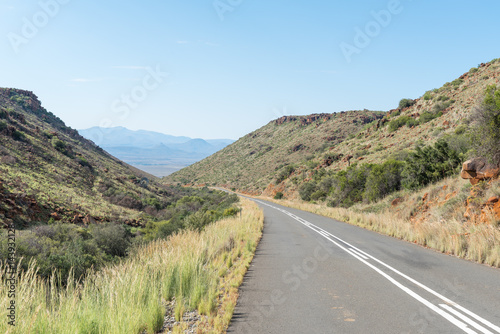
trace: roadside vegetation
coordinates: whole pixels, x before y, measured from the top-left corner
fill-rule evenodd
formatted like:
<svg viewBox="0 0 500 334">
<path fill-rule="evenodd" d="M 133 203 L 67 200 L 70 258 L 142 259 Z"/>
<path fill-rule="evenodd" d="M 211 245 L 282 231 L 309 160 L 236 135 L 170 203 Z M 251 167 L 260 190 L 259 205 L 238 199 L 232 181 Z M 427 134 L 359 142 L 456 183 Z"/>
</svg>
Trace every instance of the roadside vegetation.
<svg viewBox="0 0 500 334">
<path fill-rule="evenodd" d="M 500 140 L 500 90 L 494 85 L 486 88 L 484 96 L 472 115 L 469 128 L 458 127 L 453 134 L 444 136 L 431 146 L 422 147 L 418 144 L 414 150 L 400 153 L 398 158 L 388 160 L 381 164 L 355 164 L 340 172 L 313 173 L 312 180 L 299 186 L 299 195 L 304 202 L 279 200 L 280 204 L 312 212 L 365 228 L 463 258 L 500 268 L 500 217 L 492 210 L 487 209 L 486 203 L 500 196 L 500 180 L 481 181 L 475 186 L 457 176 L 466 158 L 483 157 L 496 166 L 500 163 L 500 150 L 497 145 Z"/>
<path fill-rule="evenodd" d="M 401 152 L 397 157 L 388 160 L 380 164 L 353 164 L 345 170 L 337 172 L 330 171 L 322 173 L 313 173 L 312 180 L 301 185 L 298 190 L 301 199 L 307 201 L 325 201 L 330 207 L 348 207 L 361 202 L 368 203 L 375 202 L 394 192 L 404 189 L 414 190 L 456 174 L 465 160 L 469 149 L 468 140 L 465 134 L 460 134 L 446 137 L 438 141 L 432 146 L 423 147 L 419 145 L 412 151 Z"/>
<path fill-rule="evenodd" d="M 183 313 L 194 309 L 204 318 L 200 325 L 204 332 L 221 333 L 227 328 L 237 300 L 237 290 L 249 265 L 262 231 L 263 223 L 262 213 L 255 204 L 243 199 L 241 217 L 225 218 L 200 230 L 190 229 L 179 231 L 165 239 L 158 239 L 135 249 L 128 258 L 114 265 L 107 265 L 98 271 L 90 270 L 85 280 L 81 281 L 71 273 L 65 286 L 58 285 L 59 276 L 55 273 L 47 278 L 39 276 L 36 261 L 30 261 L 27 271 L 21 271 L 17 286 L 17 327 L 8 326 L 6 321 L 0 322 L 0 332 L 7 333 L 155 333 L 162 329 L 166 310 L 165 306 L 170 300 L 175 303 L 173 316 L 180 322 L 172 331 L 179 332 L 183 329 Z M 9 301 L 6 289 L 0 289 L 0 304 L 7 305 Z M 6 268 L 1 266 L 0 271 L 2 287 L 6 286 Z M 6 307 L 0 311 L 1 318 L 6 318 L 7 312 Z"/>
<path fill-rule="evenodd" d="M 239 212 L 235 205 L 239 200 L 237 196 L 206 188 L 199 189 L 183 188 L 178 190 L 175 197 L 170 197 L 170 201 L 179 198 L 164 208 L 162 204 L 155 203 L 159 210 L 155 217 L 151 217 L 145 227 L 131 227 L 123 224 L 111 223 L 80 225 L 61 222 L 54 222 L 48 225 L 41 223 L 26 229 L 17 231 L 16 244 L 16 258 L 23 258 L 20 269 L 27 271 L 32 260 L 37 262 L 37 275 L 47 279 L 54 273 L 59 276 L 58 281 L 65 284 L 70 274 L 79 279 L 84 277 L 90 269 L 96 270 L 110 263 L 117 263 L 124 258 L 137 246 L 159 239 L 165 239 L 182 230 L 193 230 L 200 231 L 208 225 L 223 218 L 234 216 Z M 0 259 L 6 259 L 8 254 L 6 231 L 1 231 L 0 246 Z"/>
</svg>

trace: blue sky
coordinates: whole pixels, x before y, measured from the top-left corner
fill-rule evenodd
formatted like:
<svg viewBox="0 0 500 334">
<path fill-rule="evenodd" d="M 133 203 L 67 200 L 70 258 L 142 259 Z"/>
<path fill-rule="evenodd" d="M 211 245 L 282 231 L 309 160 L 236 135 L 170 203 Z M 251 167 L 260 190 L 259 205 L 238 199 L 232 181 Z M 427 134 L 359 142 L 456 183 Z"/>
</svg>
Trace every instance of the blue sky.
<svg viewBox="0 0 500 334">
<path fill-rule="evenodd" d="M 473 1 L 425 1 L 421 0 L 341 1 L 176 0 L 108 1 L 82 0 L 3 0 L 0 4 L 0 86 L 33 90 L 46 108 L 61 118 L 70 126 L 78 129 L 101 125 L 151 130 L 176 135 L 206 138 L 238 138 L 285 114 L 330 113 L 355 109 L 389 110 L 396 107 L 401 97 L 417 98 L 427 90 L 438 87 L 481 63 L 500 57 L 499 28 L 500 3 L 496 0 Z"/>
</svg>

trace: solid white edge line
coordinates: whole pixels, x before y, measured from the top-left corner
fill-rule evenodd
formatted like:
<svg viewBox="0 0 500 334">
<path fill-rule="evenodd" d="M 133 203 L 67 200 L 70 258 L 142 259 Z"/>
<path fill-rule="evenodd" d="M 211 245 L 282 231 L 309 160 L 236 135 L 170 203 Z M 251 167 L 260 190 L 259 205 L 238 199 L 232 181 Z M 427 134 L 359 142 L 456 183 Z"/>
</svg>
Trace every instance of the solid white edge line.
<svg viewBox="0 0 500 334">
<path fill-rule="evenodd" d="M 456 316 L 463 320 L 465 322 L 474 327 L 480 331 L 485 334 L 495 334 L 474 321 L 463 315 L 448 305 L 446 304 L 439 304 L 439 306 Z"/>
<path fill-rule="evenodd" d="M 397 274 L 423 289 L 449 304 L 460 310 L 478 321 L 500 333 L 500 327 L 483 318 L 453 301 L 435 291 L 419 282 L 410 277 L 378 259 L 343 240 L 327 232 L 331 236 L 340 241 L 364 254 L 392 271 Z"/>
<path fill-rule="evenodd" d="M 303 219 L 294 215 L 296 218 L 292 217 L 293 214 L 285 210 L 281 209 L 260 201 L 257 202 L 275 209 L 291 217 L 302 224 L 326 238 L 336 245 L 373 269 L 411 296 L 433 310 L 464 331 L 472 334 L 477 333 L 468 328 L 466 324 L 456 319 L 452 316 L 426 300 L 391 277 L 376 267 L 367 262 L 356 253 L 355 254 L 331 239 L 330 236 L 349 246 L 381 264 L 397 274 L 448 303 L 459 309 L 500 333 L 500 328 L 454 302 L 443 296 L 419 282 L 404 274 L 367 253 L 350 244 L 330 233 Z M 320 230 L 319 231 L 313 228 L 314 227 Z"/>
<path fill-rule="evenodd" d="M 467 324 L 455 318 L 435 305 L 425 299 L 413 291 L 406 287 L 384 272 L 370 263 L 360 257 L 330 238 L 325 236 L 325 238 L 329 240 L 337 246 L 345 251 L 377 272 L 392 283 L 410 296 L 440 315 L 451 323 L 459 328 L 465 332 L 469 334 L 476 334 L 478 333 L 468 328 Z"/>
</svg>

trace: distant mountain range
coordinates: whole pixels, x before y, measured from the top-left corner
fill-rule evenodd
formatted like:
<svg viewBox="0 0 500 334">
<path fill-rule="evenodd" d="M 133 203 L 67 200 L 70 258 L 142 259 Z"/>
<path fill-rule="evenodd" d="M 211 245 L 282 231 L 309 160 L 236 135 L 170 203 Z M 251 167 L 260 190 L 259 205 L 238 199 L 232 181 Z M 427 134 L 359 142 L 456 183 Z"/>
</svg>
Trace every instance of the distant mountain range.
<svg viewBox="0 0 500 334">
<path fill-rule="evenodd" d="M 206 140 L 197 138 L 195 139 L 189 137 L 169 135 L 157 132 L 142 130 L 135 131 L 122 127 L 103 128 L 101 127 L 93 127 L 88 129 L 77 130 L 83 137 L 92 141 L 116 157 L 128 163 L 133 166 L 159 177 L 165 176 L 201 160 L 224 148 L 228 145 L 232 144 L 235 140 L 227 139 L 218 139 Z"/>
</svg>

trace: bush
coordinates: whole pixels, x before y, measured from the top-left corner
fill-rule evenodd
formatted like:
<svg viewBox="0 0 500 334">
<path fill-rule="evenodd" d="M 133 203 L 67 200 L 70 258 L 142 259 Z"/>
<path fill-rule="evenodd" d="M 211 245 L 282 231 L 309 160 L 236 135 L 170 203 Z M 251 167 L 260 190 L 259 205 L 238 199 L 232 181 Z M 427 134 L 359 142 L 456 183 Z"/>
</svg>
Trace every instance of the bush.
<svg viewBox="0 0 500 334">
<path fill-rule="evenodd" d="M 420 125 L 419 124 L 419 122 L 415 119 L 411 117 L 407 120 L 406 125 L 406 126 L 410 128 L 416 126 Z"/>
<path fill-rule="evenodd" d="M 322 190 L 318 190 L 311 194 L 310 199 L 313 201 L 324 200 L 326 198 L 327 194 L 327 193 Z"/>
<path fill-rule="evenodd" d="M 474 146 L 474 151 L 475 155 L 487 158 L 491 162 L 495 164 L 500 164 L 500 90 L 495 85 L 487 86 L 481 105 L 476 109 L 472 118 L 475 122 L 473 124 L 473 130 L 472 134 Z"/>
<path fill-rule="evenodd" d="M 64 152 L 66 149 L 66 144 L 62 141 L 56 137 L 54 137 L 51 142 L 53 147 L 57 150 L 61 152 Z"/>
<path fill-rule="evenodd" d="M 17 141 L 21 141 L 25 139 L 25 134 L 17 130 L 14 130 L 11 135 L 12 138 Z"/>
<path fill-rule="evenodd" d="M 144 238 L 147 241 L 158 239 L 166 239 L 171 235 L 178 231 L 182 228 L 181 224 L 169 221 L 162 221 L 158 222 L 150 222 L 146 225 L 145 234 L 146 234 Z"/>
<path fill-rule="evenodd" d="M 0 121 L 0 131 L 2 131 L 6 129 L 7 129 L 8 126 L 6 122 L 2 121 Z"/>
<path fill-rule="evenodd" d="M 423 99 L 427 101 L 432 99 L 432 95 L 431 92 L 426 92 L 423 97 Z"/>
<path fill-rule="evenodd" d="M 389 160 L 380 165 L 374 165 L 369 174 L 366 181 L 363 197 L 367 202 L 372 202 L 382 198 L 393 192 L 401 189 L 401 174 L 404 164 L 403 162 L 394 160 Z"/>
<path fill-rule="evenodd" d="M 443 111 L 449 107 L 452 103 L 451 101 L 446 101 L 448 102 L 439 102 L 433 105 L 432 112 L 436 114 Z"/>
<path fill-rule="evenodd" d="M 92 167 L 90 163 L 84 158 L 83 157 L 79 157 L 78 156 L 77 161 L 80 165 L 84 167 L 88 167 L 90 168 Z"/>
<path fill-rule="evenodd" d="M 275 196 L 273 196 L 275 197 L 273 198 L 278 200 L 283 198 L 284 196 L 285 195 L 281 192 L 277 192 Z"/>
<path fill-rule="evenodd" d="M 349 207 L 357 203 L 362 201 L 365 188 L 366 181 L 369 174 L 374 165 L 368 164 L 364 164 L 360 166 L 352 165 L 346 171 L 341 171 L 334 176 L 334 182 L 331 191 L 331 195 L 329 199 L 329 206 L 336 206 Z"/>
<path fill-rule="evenodd" d="M 440 140 L 432 146 L 422 148 L 418 146 L 415 152 L 411 152 L 405 163 L 405 165 L 402 171 L 402 187 L 409 189 L 417 189 L 431 183 L 452 175 L 456 173 L 462 162 L 462 158 L 457 151 L 450 148 L 447 142 L 443 140 Z"/>
<path fill-rule="evenodd" d="M 442 116 L 442 112 L 437 112 L 437 113 L 425 111 L 420 115 L 419 119 L 419 123 L 422 124 L 426 123 L 433 120 L 434 119 Z"/>
<path fill-rule="evenodd" d="M 401 99 L 399 103 L 399 109 L 404 109 L 412 106 L 417 102 L 411 99 Z"/>
<path fill-rule="evenodd" d="M 6 110 L 2 109 L 0 109 L 0 119 L 4 119 L 8 118 L 8 114 Z"/>
<path fill-rule="evenodd" d="M 473 74 L 477 72 L 478 72 L 478 68 L 474 67 L 469 70 L 469 74 Z"/>
<path fill-rule="evenodd" d="M 240 211 L 240 210 L 234 207 L 229 208 L 225 209 L 223 213 L 223 217 L 231 217 L 237 215 Z"/>
<path fill-rule="evenodd" d="M 412 124 L 414 123 L 414 119 L 409 116 L 402 116 L 390 121 L 388 125 L 389 132 L 393 132 L 397 130 L 403 126 L 408 124 Z"/>
<path fill-rule="evenodd" d="M 130 238 L 132 237 L 128 232 L 123 225 L 108 223 L 110 224 L 95 225 L 91 225 L 90 232 L 98 247 L 102 249 L 107 254 L 113 257 L 122 257 L 126 256 L 131 243 Z"/>
<path fill-rule="evenodd" d="M 198 211 L 197 212 L 185 218 L 184 223 L 184 227 L 191 230 L 201 231 L 204 227 L 212 222 L 210 215 L 208 212 Z"/>
<path fill-rule="evenodd" d="M 314 182 L 303 183 L 299 188 L 299 195 L 303 201 L 309 201 L 311 200 L 311 196 L 316 190 L 316 186 Z"/>
<path fill-rule="evenodd" d="M 457 79 L 453 81 L 452 84 L 455 88 L 457 88 L 461 85 L 463 84 L 464 80 L 462 79 Z"/>
<path fill-rule="evenodd" d="M 70 224 L 62 224 L 58 223 L 53 225 L 43 225 L 35 227 L 25 233 L 20 233 L 17 239 L 17 246 L 16 255 L 25 259 L 22 263 L 22 269 L 26 270 L 29 262 L 32 259 L 36 260 L 38 268 L 38 275 L 46 278 L 50 276 L 55 269 L 60 275 L 61 279 L 60 283 L 65 284 L 70 270 L 72 267 L 76 278 L 83 277 L 90 268 L 98 269 L 108 261 L 115 260 L 112 256 L 105 253 L 87 229 Z M 6 238 L 2 238 L 0 245 L 0 256 L 3 257 L 6 250 Z M 122 242 L 119 246 L 128 246 L 127 243 Z M 99 243 L 102 245 L 106 243 Z"/>
<path fill-rule="evenodd" d="M 291 165 L 284 167 L 283 169 L 278 176 L 276 180 L 276 184 L 278 184 L 282 182 L 288 178 L 295 170 L 295 167 Z"/>
<path fill-rule="evenodd" d="M 458 126 L 455 130 L 455 134 L 457 135 L 461 135 L 465 133 L 467 129 L 467 126 L 466 126 L 462 124 L 463 125 Z"/>
</svg>

